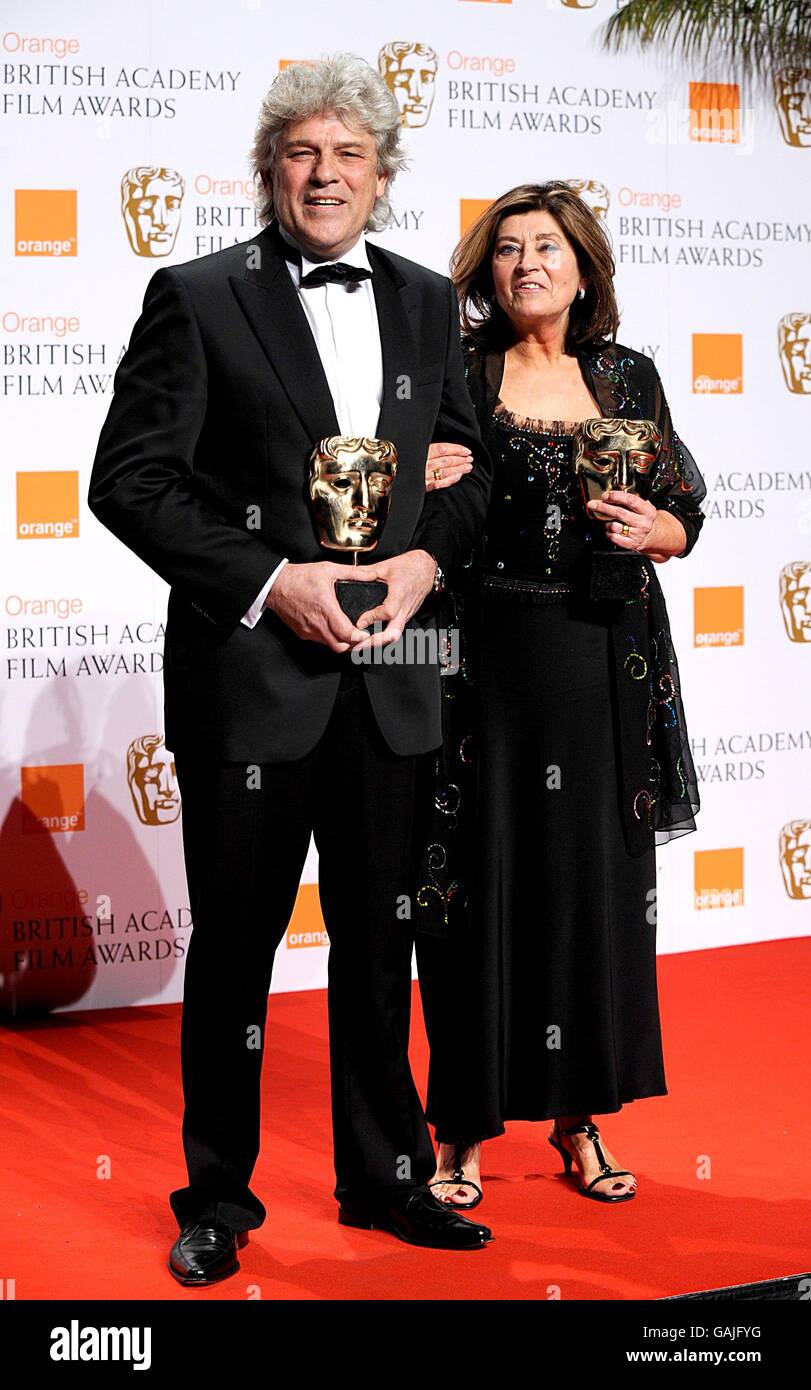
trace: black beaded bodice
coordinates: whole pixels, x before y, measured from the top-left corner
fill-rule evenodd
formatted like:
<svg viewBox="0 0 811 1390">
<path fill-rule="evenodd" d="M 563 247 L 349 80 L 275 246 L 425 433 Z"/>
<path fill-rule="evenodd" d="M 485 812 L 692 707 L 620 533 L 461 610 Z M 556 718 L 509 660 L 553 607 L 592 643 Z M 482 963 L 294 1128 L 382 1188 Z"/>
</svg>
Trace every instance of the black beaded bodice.
<svg viewBox="0 0 811 1390">
<path fill-rule="evenodd" d="M 483 541 L 482 568 L 495 573 L 546 579 L 564 578 L 576 582 L 584 578 L 593 541 L 593 527 L 588 518 L 573 466 L 573 433 L 576 422 L 534 419 L 509 412 L 499 399 L 492 413 L 488 444 L 494 463 L 493 485 Z"/>
</svg>

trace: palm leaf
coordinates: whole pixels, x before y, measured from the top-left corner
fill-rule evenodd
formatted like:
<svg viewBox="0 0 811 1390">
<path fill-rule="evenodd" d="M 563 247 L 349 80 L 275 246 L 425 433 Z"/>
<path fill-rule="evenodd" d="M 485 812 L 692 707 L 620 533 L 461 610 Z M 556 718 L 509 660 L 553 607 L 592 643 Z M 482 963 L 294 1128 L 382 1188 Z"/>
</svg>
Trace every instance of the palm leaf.
<svg viewBox="0 0 811 1390">
<path fill-rule="evenodd" d="M 720 67 L 749 79 L 755 87 L 767 88 L 777 70 L 786 67 L 811 68 L 811 0 L 631 0 L 613 14 L 603 28 L 603 47 L 617 52 L 633 48 L 665 52 L 693 65 Z"/>
</svg>

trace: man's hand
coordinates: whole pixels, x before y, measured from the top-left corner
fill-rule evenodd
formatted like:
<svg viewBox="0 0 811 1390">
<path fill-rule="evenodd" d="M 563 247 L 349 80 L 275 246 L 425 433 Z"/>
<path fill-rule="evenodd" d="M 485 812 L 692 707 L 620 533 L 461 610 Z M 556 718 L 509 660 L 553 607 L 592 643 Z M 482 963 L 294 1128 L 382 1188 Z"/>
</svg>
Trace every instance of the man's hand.
<svg viewBox="0 0 811 1390">
<path fill-rule="evenodd" d="M 310 563 L 287 563 L 278 574 L 265 600 L 265 606 L 275 613 L 301 638 L 322 643 L 337 652 L 344 652 L 366 637 L 366 633 L 356 628 L 339 606 L 334 586 L 337 579 L 348 579 L 355 573 L 358 578 L 368 578 L 368 572 L 327 561 Z"/>
<path fill-rule="evenodd" d="M 429 446 L 426 464 L 426 492 L 452 486 L 473 469 L 473 457 L 471 451 L 466 446 L 447 442 L 436 442 Z"/>
<path fill-rule="evenodd" d="M 355 646 L 356 651 L 368 647 L 383 646 L 399 641 L 408 621 L 419 608 L 432 587 L 436 570 L 436 561 L 425 550 L 413 550 L 374 565 L 365 565 L 354 570 L 357 579 L 385 581 L 389 589 L 383 603 L 359 616 L 356 623 L 359 628 L 366 629 L 381 621 L 387 624 L 381 632 L 370 635 L 364 632 L 360 635 L 366 639 Z M 341 577 L 351 577 L 353 571 L 344 571 Z"/>
</svg>

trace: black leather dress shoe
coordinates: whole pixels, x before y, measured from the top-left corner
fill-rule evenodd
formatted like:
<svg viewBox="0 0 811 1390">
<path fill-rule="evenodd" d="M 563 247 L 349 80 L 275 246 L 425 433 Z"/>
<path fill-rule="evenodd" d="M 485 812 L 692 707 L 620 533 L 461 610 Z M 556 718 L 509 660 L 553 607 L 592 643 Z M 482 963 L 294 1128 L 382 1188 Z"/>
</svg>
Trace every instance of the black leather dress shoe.
<svg viewBox="0 0 811 1390">
<path fill-rule="evenodd" d="M 482 1248 L 494 1238 L 488 1227 L 461 1216 L 446 1204 L 440 1202 L 424 1187 L 415 1189 L 410 1197 L 404 1202 L 393 1203 L 374 1209 L 342 1203 L 339 1208 L 339 1224 L 370 1230 L 377 1229 L 390 1231 L 405 1242 L 423 1247 L 441 1249 L 469 1250 Z"/>
<path fill-rule="evenodd" d="M 204 1286 L 218 1282 L 237 1272 L 240 1267 L 236 1251 L 248 1242 L 248 1232 L 237 1233 L 225 1224 L 199 1221 L 185 1224 L 170 1252 L 168 1267 L 174 1278 L 185 1286 Z"/>
</svg>

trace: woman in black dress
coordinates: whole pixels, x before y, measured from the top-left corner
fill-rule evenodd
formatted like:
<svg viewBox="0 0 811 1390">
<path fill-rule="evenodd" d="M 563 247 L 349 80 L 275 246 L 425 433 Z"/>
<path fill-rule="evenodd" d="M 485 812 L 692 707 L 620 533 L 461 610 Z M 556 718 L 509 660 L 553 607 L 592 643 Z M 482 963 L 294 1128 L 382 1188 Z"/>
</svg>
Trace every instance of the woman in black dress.
<svg viewBox="0 0 811 1390">
<path fill-rule="evenodd" d="M 436 809 L 416 903 L 418 967 L 431 1055 L 427 1109 L 439 1146 L 435 1194 L 464 1208 L 480 1201 L 480 1144 L 504 1132 L 504 1121 L 555 1119 L 548 1140 L 561 1154 L 567 1174 L 576 1161 L 582 1193 L 601 1201 L 630 1201 L 637 1179 L 619 1164 L 593 1120 L 637 1098 L 666 1094 L 656 980 L 656 844 L 694 829 L 699 802 L 664 599 L 652 564 L 689 552 L 700 533 L 705 484 L 674 428 L 654 361 L 618 343 L 613 256 L 603 227 L 571 187 L 556 182 L 522 186 L 497 199 L 459 243 L 451 267 L 462 307 L 467 380 L 496 473 L 484 537 L 466 570 L 451 577 L 449 597 L 462 640 L 462 670 L 443 679 L 445 736 L 437 767 Z M 586 507 L 574 472 L 572 432 L 580 421 L 598 416 L 653 420 L 662 436 L 646 498 L 615 491 Z M 625 550 L 635 577 L 630 599 L 605 598 L 592 571 L 593 551 Z M 426 487 L 452 486 L 470 464 L 463 449 L 450 442 L 431 446 Z"/>
</svg>

